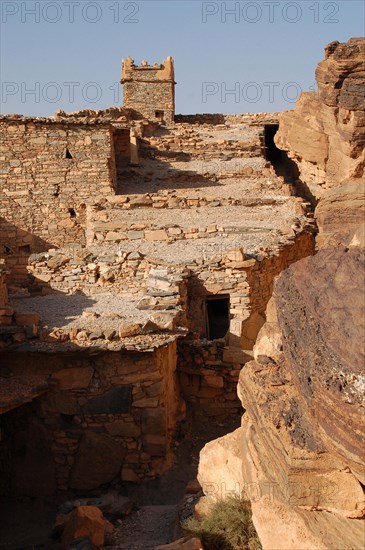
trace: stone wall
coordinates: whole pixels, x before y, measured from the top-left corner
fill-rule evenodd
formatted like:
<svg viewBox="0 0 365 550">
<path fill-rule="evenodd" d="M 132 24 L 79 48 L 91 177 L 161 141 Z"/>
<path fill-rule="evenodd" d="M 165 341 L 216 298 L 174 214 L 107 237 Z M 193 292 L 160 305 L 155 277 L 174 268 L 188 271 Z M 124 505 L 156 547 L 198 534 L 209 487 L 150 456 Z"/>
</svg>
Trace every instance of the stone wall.
<svg viewBox="0 0 365 550">
<path fill-rule="evenodd" d="M 178 363 L 177 369 L 180 391 L 188 409 L 192 412 L 195 419 L 205 419 L 224 420 L 228 417 L 234 417 L 238 419 L 242 413 L 242 406 L 237 395 L 237 385 L 240 371 L 242 367 L 242 363 L 233 363 L 225 358 L 226 351 L 224 340 L 215 342 L 183 340 L 178 343 Z M 247 360 L 252 359 L 247 354 Z"/>
<path fill-rule="evenodd" d="M 114 128 L 113 142 L 115 154 L 116 174 L 117 180 L 123 173 L 131 159 L 130 128 Z"/>
<path fill-rule="evenodd" d="M 252 113 L 232 115 L 227 115 L 215 113 L 216 114 L 208 113 L 202 113 L 204 114 L 175 115 L 175 123 L 183 123 L 203 125 L 203 124 L 212 125 L 217 125 L 229 123 L 234 124 L 247 123 L 247 122 L 253 125 L 267 123 L 277 123 L 278 121 L 279 113 Z"/>
<path fill-rule="evenodd" d="M 197 266 L 189 282 L 188 293 L 188 327 L 198 338 L 203 337 L 202 328 L 204 324 L 204 310 L 203 305 L 208 295 L 229 295 L 230 305 L 230 315 L 229 346 L 246 350 L 251 350 L 261 325 L 260 317 L 264 319 L 267 302 L 271 296 L 275 277 L 292 263 L 314 253 L 314 240 L 313 235 L 306 233 L 295 236 L 290 243 L 284 243 L 276 249 L 276 253 L 268 255 L 263 252 L 260 257 L 247 259 L 240 250 L 229 252 L 223 257 L 214 258 L 202 266 Z"/>
<path fill-rule="evenodd" d="M 27 456 L 30 463 L 35 452 L 29 446 L 27 435 L 35 417 L 40 421 L 42 432 L 46 429 L 50 459 L 49 470 L 54 470 L 55 478 L 50 486 L 63 490 L 70 488 L 86 492 L 106 484 L 133 481 L 150 478 L 163 471 L 171 464 L 172 455 L 171 446 L 172 436 L 181 411 L 175 375 L 176 363 L 176 343 L 171 343 L 152 352 L 142 353 L 128 351 L 86 354 L 79 352 L 59 355 L 35 354 L 3 354 L 3 363 L 11 365 L 12 371 L 39 373 L 48 378 L 51 389 L 45 396 L 37 399 L 27 410 L 27 418 L 23 421 L 24 443 L 23 467 L 27 467 Z M 9 452 L 17 436 L 13 432 L 17 415 L 16 410 L 1 417 L 4 436 L 2 447 L 7 446 Z M 30 486 L 26 473 L 20 479 L 24 478 L 24 487 L 14 478 L 17 494 L 24 494 L 23 489 Z M 16 468 L 19 462 L 14 455 L 11 468 Z"/>
<path fill-rule="evenodd" d="M 8 296 L 7 279 L 8 271 L 4 264 L 0 262 L 0 330 L 3 330 L 5 333 L 5 327 L 12 323 L 13 315 L 13 308 L 10 307 L 8 303 Z M 0 349 L 1 347 L 1 335 L 0 337 Z"/>
<path fill-rule="evenodd" d="M 230 326 L 229 345 L 235 347 L 248 350 L 252 347 L 261 324 L 260 317 L 264 318 L 266 305 L 271 295 L 274 278 L 284 269 L 294 262 L 314 253 L 314 238 L 312 233 L 302 233 L 283 240 L 270 255 L 263 251 L 259 257 L 246 257 L 241 249 L 224 252 L 217 250 L 217 256 L 189 263 L 189 270 L 183 264 L 169 263 L 145 256 L 137 251 L 127 252 L 115 245 L 88 248 L 76 250 L 64 249 L 54 252 L 32 256 L 28 268 L 29 274 L 34 278 L 33 285 L 69 293 L 81 291 L 87 294 L 96 294 L 107 290 L 117 293 L 141 296 L 149 291 L 153 293 L 144 308 L 171 309 L 173 314 L 179 308 L 181 313 L 176 320 L 184 325 L 198 338 L 204 338 L 204 303 L 209 295 L 229 295 L 230 303 Z M 158 286 L 152 289 L 149 285 L 154 284 L 154 270 L 160 271 L 161 275 L 156 278 Z M 155 305 L 150 300 L 160 294 Z"/>
<path fill-rule="evenodd" d="M 51 246 L 60 246 L 66 243 L 76 242 L 81 244 L 85 242 L 85 202 L 93 195 L 109 195 L 114 192 L 116 177 L 112 130 L 109 125 L 58 122 L 54 119 L 36 119 L 3 117 L 0 119 L 2 150 L 5 160 L 3 164 L 0 194 L 0 255 L 6 255 L 8 264 L 12 271 L 12 278 L 21 277 L 24 273 L 24 265 L 30 253 L 48 249 Z"/>
<path fill-rule="evenodd" d="M 236 226 L 229 222 L 225 225 L 214 223 L 185 226 L 175 223 L 164 222 L 164 215 L 162 211 L 157 217 L 157 222 L 151 221 L 152 215 L 156 218 L 155 212 L 145 216 L 141 215 L 142 219 L 129 221 L 125 211 L 140 208 L 151 207 L 157 209 L 167 208 L 175 210 L 177 220 L 182 217 L 180 209 L 192 209 L 196 207 L 207 206 L 215 207 L 223 205 L 232 205 L 243 208 L 278 205 L 288 202 L 287 198 L 239 199 L 228 198 L 223 200 L 199 198 L 182 198 L 173 200 L 166 196 L 159 195 L 151 196 L 147 194 L 135 197 L 119 196 L 112 199 L 113 205 L 105 204 L 87 207 L 87 241 L 88 245 L 107 243 L 118 243 L 123 241 L 174 242 L 180 240 L 192 240 L 209 238 L 217 236 L 224 237 L 234 234 L 238 237 L 247 232 L 247 228 Z M 246 212 L 242 208 L 242 218 Z M 296 204 L 293 199 L 291 206 Z"/>
<path fill-rule="evenodd" d="M 4 265 L 0 263 L 0 306 L 2 306 L 6 305 L 8 301 L 8 297 L 6 281 L 7 270 L 6 270 Z"/>
<path fill-rule="evenodd" d="M 174 119 L 175 102 L 174 93 L 175 84 L 174 77 L 174 63 L 172 58 L 168 57 L 161 65 L 155 64 L 151 66 L 145 61 L 139 66 L 135 66 L 132 59 L 129 57 L 122 63 L 122 80 L 124 95 L 123 107 L 134 110 L 142 114 L 149 119 L 163 121 L 168 124 L 172 123 Z"/>
<path fill-rule="evenodd" d="M 86 294 L 93 294 L 110 289 L 117 294 L 141 294 L 148 289 L 150 271 L 160 263 L 150 258 L 146 258 L 138 252 L 124 252 L 116 246 L 105 247 L 101 249 L 90 247 L 82 249 L 66 248 L 30 256 L 27 268 L 37 287 L 49 288 L 62 292 L 72 293 L 80 290 Z M 181 274 L 184 279 L 184 268 L 171 266 L 167 268 L 166 274 L 170 274 L 171 281 L 166 283 L 170 292 L 177 290 L 177 294 L 181 293 L 183 289 L 172 288 L 172 281 L 175 274 L 178 280 Z"/>
</svg>

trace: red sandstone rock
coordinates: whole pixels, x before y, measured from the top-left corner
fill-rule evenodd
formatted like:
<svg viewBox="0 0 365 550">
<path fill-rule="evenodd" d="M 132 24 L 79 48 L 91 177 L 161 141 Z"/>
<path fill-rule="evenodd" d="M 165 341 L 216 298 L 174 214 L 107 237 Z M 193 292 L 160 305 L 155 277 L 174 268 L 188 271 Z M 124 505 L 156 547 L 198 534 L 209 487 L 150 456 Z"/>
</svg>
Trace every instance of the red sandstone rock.
<svg viewBox="0 0 365 550">
<path fill-rule="evenodd" d="M 207 445 L 201 453 L 198 478 L 209 502 L 225 497 L 233 492 L 251 500 L 254 523 L 264 549 L 361 548 L 363 544 L 363 521 L 365 506 L 363 486 L 365 479 L 363 442 L 365 435 L 363 417 L 365 338 L 365 303 L 363 297 L 363 283 L 365 276 L 365 250 L 358 247 L 321 249 L 315 256 L 299 261 L 281 274 L 275 286 L 274 297 L 268 309 L 268 322 L 261 330 L 254 351 L 256 360 L 246 364 L 241 372 L 238 391 L 245 409 L 241 428 Z"/>
<path fill-rule="evenodd" d="M 103 514 L 97 507 L 91 506 L 79 506 L 66 517 L 64 530 L 62 536 L 62 546 L 64 550 L 68 549 L 73 541 L 82 537 L 88 537 L 95 548 L 99 549 L 103 547 L 107 524 L 109 523 L 104 519 Z"/>
<path fill-rule="evenodd" d="M 294 111 L 287 111 L 281 114 L 279 119 L 280 125 L 275 140 L 278 147 L 288 152 L 289 156 L 295 160 L 299 168 L 301 180 L 306 183 L 314 196 L 321 197 L 325 189 L 340 186 L 346 181 L 363 177 L 365 160 L 364 153 L 365 104 L 363 90 L 365 77 L 364 66 L 364 57 L 365 39 L 357 38 L 344 43 L 332 42 L 326 49 L 326 59 L 319 64 L 316 73 L 319 92 L 305 92 L 300 96 Z"/>
<path fill-rule="evenodd" d="M 365 216 L 365 185 L 363 181 L 345 183 L 326 192 L 316 208 L 316 215 L 319 232 L 317 239 L 318 247 L 338 246 L 339 244 L 348 245 L 358 227 L 364 222 Z"/>
</svg>

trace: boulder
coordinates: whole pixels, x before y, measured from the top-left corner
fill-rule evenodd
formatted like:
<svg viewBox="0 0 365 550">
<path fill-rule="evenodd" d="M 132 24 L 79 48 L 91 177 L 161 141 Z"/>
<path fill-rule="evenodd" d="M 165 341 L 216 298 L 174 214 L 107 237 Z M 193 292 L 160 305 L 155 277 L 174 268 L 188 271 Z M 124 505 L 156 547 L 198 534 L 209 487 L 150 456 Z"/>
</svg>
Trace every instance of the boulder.
<svg viewBox="0 0 365 550">
<path fill-rule="evenodd" d="M 62 548 L 65 550 L 71 549 L 73 543 L 79 539 L 88 538 L 92 544 L 94 548 L 99 549 L 103 548 L 104 544 L 106 530 L 108 526 L 101 510 L 94 506 L 80 506 L 66 516 L 62 537 Z"/>
<path fill-rule="evenodd" d="M 62 254 L 56 254 L 48 260 L 47 265 L 48 268 L 53 270 L 58 268 L 66 264 L 70 261 L 70 258 Z"/>
</svg>

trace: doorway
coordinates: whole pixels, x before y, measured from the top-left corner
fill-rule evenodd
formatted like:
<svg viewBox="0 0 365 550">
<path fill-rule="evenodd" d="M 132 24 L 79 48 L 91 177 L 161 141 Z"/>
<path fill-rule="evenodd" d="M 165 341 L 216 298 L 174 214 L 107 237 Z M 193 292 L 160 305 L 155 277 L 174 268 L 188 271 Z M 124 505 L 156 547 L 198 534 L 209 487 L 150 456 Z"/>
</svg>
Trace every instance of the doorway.
<svg viewBox="0 0 365 550">
<path fill-rule="evenodd" d="M 229 328 L 230 322 L 230 306 L 229 295 L 221 295 L 217 296 L 210 296 L 206 298 L 205 305 L 205 330 L 207 339 L 210 340 L 224 338 Z"/>
</svg>

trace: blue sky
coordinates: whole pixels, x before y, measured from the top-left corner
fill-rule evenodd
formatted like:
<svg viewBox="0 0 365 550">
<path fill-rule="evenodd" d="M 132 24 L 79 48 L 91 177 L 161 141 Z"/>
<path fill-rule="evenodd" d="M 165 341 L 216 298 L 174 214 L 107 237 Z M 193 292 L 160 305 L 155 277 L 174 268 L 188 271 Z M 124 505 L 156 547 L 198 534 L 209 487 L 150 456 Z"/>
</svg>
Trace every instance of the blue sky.
<svg viewBox="0 0 365 550">
<path fill-rule="evenodd" d="M 103 0 L 47 0 L 35 1 L 1 0 L 1 112 L 43 116 L 51 115 L 57 110 L 99 109 L 123 104 L 120 84 L 121 60 L 129 55 L 139 64 L 144 58 L 150 62 L 162 62 L 168 54 L 175 58 L 176 94 L 176 113 L 244 113 L 292 109 L 301 90 L 315 89 L 314 69 L 322 59 L 324 46 L 333 40 L 346 41 L 350 38 L 364 35 L 364 4 L 362 0 L 328 1 L 300 0 L 295 2 L 274 0 L 207 2 L 184 0 L 147 1 Z"/>
</svg>

